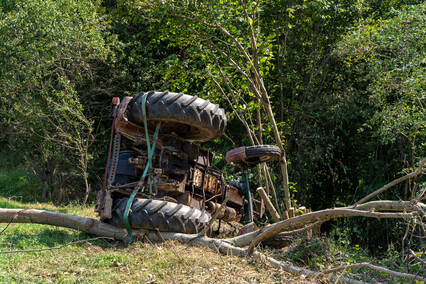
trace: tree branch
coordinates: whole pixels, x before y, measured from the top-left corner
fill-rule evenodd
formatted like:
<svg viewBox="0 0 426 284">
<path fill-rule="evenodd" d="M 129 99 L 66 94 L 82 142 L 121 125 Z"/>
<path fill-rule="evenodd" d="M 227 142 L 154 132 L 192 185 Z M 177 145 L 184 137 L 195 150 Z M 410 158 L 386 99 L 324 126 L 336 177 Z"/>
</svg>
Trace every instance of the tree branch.
<svg viewBox="0 0 426 284">
<path fill-rule="evenodd" d="M 33 223 L 50 225 L 69 228 L 100 236 L 112 238 L 123 241 L 128 241 L 128 236 L 126 230 L 123 228 L 116 227 L 99 221 L 94 219 L 87 218 L 56 212 L 32 209 L 0 209 L 0 223 L 10 223 L 13 217 L 13 223 Z M 138 229 L 140 230 L 134 230 L 133 233 L 136 237 L 143 237 L 146 231 Z"/>
<path fill-rule="evenodd" d="M 318 221 L 327 221 L 336 218 L 357 216 L 375 218 L 379 219 L 386 218 L 412 218 L 416 216 L 416 213 L 390 213 L 368 212 L 360 210 L 349 209 L 343 208 L 337 208 L 335 209 L 329 209 L 318 211 L 295 217 L 278 222 L 262 231 L 256 238 L 254 238 L 247 250 L 250 254 L 254 250 L 255 246 L 261 242 L 273 237 L 286 230 L 290 230 L 292 229 L 299 228 L 304 225 L 312 223 Z"/>
<path fill-rule="evenodd" d="M 413 172 L 397 179 L 389 183 L 372 193 L 366 196 L 355 203 L 354 205 L 360 204 L 365 202 L 377 195 L 398 184 L 406 180 L 413 178 L 422 173 L 424 164 L 426 163 L 426 158 L 424 158 L 420 163 L 417 169 Z"/>
<path fill-rule="evenodd" d="M 373 270 L 375 270 L 399 277 L 408 278 L 413 280 L 417 280 L 421 281 L 426 282 L 426 278 L 416 275 L 405 273 L 398 272 L 374 265 L 370 263 L 357 263 L 359 264 L 355 264 L 344 266 L 338 267 L 326 270 L 321 272 L 323 274 L 333 273 L 349 269 L 364 267 L 367 267 Z"/>
<path fill-rule="evenodd" d="M 376 218 L 414 218 L 419 215 L 417 213 L 383 213 L 343 208 L 338 208 L 319 211 L 285 220 L 275 224 L 267 226 L 262 230 L 244 236 L 231 239 L 213 239 L 205 236 L 168 232 L 163 232 L 159 235 L 158 232 L 142 230 L 133 230 L 133 234 L 139 237 L 146 236 L 149 240 L 162 241 L 165 239 L 176 240 L 211 248 L 221 253 L 244 257 L 251 252 L 254 258 L 264 261 L 267 261 L 273 265 L 291 273 L 308 277 L 322 277 L 326 273 L 337 272 L 346 268 L 337 268 L 333 271 L 318 272 L 309 270 L 278 261 L 259 252 L 252 252 L 252 250 L 256 244 L 285 230 L 288 230 L 281 235 L 297 234 L 305 231 L 321 223 L 334 218 L 341 217 L 360 216 Z M 104 238 L 113 238 L 117 240 L 127 241 L 128 237 L 125 230 L 96 220 L 62 213 L 31 209 L 0 209 L 0 223 L 10 223 L 11 221 L 15 223 L 34 223 L 51 225 L 75 229 L 84 232 L 101 236 Z M 424 281 L 425 278 L 409 274 L 396 272 L 393 275 Z M 355 280 L 335 276 L 331 276 L 332 279 L 341 283 L 360 283 Z M 356 267 L 364 266 L 391 274 L 392 271 L 367 264 L 361 264 Z M 64 246 L 37 250 L 15 251 L 2 252 L 9 253 L 58 249 Z M 363 204 L 364 209 L 368 209 L 372 203 L 368 204 Z M 243 244 L 245 246 L 249 245 L 248 249 L 235 246 Z M 401 206 L 412 206 L 411 204 L 400 202 Z M 88 241 L 83 239 L 81 242 Z"/>
<path fill-rule="evenodd" d="M 97 238 L 92 238 L 78 241 L 72 242 L 62 245 L 55 247 L 46 248 L 40 249 L 36 249 L 20 250 L 4 251 L 0 251 L 0 254 L 9 254 L 18 253 L 33 252 L 50 251 L 54 250 L 58 250 L 71 245 L 83 243 L 100 239 L 105 239 L 114 240 L 113 238 L 107 237 L 95 237 Z"/>
</svg>

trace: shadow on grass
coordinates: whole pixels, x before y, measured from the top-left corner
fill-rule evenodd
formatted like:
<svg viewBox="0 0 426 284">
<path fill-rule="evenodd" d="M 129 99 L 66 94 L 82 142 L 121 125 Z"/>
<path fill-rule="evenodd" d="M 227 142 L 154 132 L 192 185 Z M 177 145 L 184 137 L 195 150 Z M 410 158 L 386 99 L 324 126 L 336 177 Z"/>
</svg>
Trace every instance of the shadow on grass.
<svg viewBox="0 0 426 284">
<path fill-rule="evenodd" d="M 63 213 L 67 213 L 68 209 L 65 207 L 56 207 L 56 205 L 53 209 L 51 204 L 45 203 L 46 204 L 41 203 L 41 204 L 36 201 L 32 202 L 28 202 L 22 201 L 22 202 L 18 199 L 16 202 L 16 198 L 11 199 L 13 198 L 0 197 L 0 208 L 17 209 L 34 209 L 52 211 Z M 35 207 L 34 204 L 38 204 Z"/>
<path fill-rule="evenodd" d="M 78 241 L 96 238 L 96 236 L 91 235 L 81 232 L 69 230 L 64 230 L 57 227 L 46 225 L 40 225 L 28 224 L 28 226 L 33 226 L 32 233 L 27 229 L 18 230 L 17 228 L 8 228 L 0 237 L 0 246 L 0 250 L 21 250 L 36 249 L 57 247 Z M 104 239 L 95 240 L 74 244 L 71 246 L 86 247 L 89 243 L 92 245 L 99 246 L 104 250 L 108 250 L 118 248 L 122 248 L 126 247 L 124 243 L 118 242 L 114 242 Z M 1 226 L 0 232 L 5 227 L 6 226 Z M 6 233 L 9 229 L 11 233 Z"/>
</svg>

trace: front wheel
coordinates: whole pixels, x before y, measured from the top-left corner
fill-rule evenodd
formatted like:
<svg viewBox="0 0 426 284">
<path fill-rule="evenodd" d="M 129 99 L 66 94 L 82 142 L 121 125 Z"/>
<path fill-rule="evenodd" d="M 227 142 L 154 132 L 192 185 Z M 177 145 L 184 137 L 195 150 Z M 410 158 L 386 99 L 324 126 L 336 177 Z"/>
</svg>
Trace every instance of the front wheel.
<svg viewBox="0 0 426 284">
<path fill-rule="evenodd" d="M 233 163 L 236 164 L 246 164 L 250 166 L 256 165 L 262 163 L 269 162 L 278 158 L 281 156 L 281 151 L 278 146 L 268 145 L 255 145 L 257 146 L 241 147 L 237 148 L 227 152 L 226 156 L 226 160 L 229 164 Z"/>
<path fill-rule="evenodd" d="M 192 207 L 181 204 L 158 200 L 148 199 L 134 199 L 129 216 L 129 222 L 131 227 L 137 229 L 160 230 L 158 231 L 176 232 L 190 234 L 194 234 L 203 230 L 208 224 L 211 219 L 210 214 Z M 120 227 L 124 227 L 123 215 L 129 198 L 121 198 L 114 200 L 112 211 L 112 218 L 105 221 L 111 224 Z"/>
</svg>

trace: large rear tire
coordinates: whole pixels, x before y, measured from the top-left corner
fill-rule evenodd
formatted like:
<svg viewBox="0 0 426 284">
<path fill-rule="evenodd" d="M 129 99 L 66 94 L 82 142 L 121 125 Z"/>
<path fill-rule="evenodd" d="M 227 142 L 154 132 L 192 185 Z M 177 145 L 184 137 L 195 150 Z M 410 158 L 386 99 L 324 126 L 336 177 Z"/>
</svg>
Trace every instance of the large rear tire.
<svg viewBox="0 0 426 284">
<path fill-rule="evenodd" d="M 194 234 L 199 232 L 207 226 L 211 218 L 210 214 L 200 210 L 184 205 L 165 201 L 149 199 L 134 199 L 129 216 L 129 222 L 131 227 L 136 229 L 136 228 L 172 232 L 177 232 L 190 234 Z M 120 227 L 124 227 L 123 215 L 129 198 L 122 198 L 114 200 L 112 211 L 112 218 L 106 221 L 111 224 Z"/>
<path fill-rule="evenodd" d="M 219 137 L 225 130 L 227 120 L 224 110 L 217 105 L 212 103 L 208 100 L 201 99 L 196 96 L 192 96 L 181 93 L 165 92 L 157 92 L 151 91 L 147 93 L 143 92 L 135 96 L 130 102 L 127 108 L 127 116 L 131 122 L 141 126 L 145 125 L 142 110 L 142 98 L 146 94 L 146 112 L 148 128 L 154 129 L 157 122 L 162 121 L 160 133 L 167 133 L 174 132 L 187 141 L 207 141 Z"/>
</svg>

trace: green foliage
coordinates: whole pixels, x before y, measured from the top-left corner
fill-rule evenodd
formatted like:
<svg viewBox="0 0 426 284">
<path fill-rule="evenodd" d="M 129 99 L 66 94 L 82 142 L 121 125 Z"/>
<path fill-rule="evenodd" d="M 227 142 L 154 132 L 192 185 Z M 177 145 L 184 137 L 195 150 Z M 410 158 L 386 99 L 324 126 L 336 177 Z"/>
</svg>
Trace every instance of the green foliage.
<svg viewBox="0 0 426 284">
<path fill-rule="evenodd" d="M 13 6 L 7 1 L 1 1 L 0 22 L 0 82 L 2 89 L 0 122 L 2 130 L 3 141 L 7 141 L 8 148 L 14 150 L 17 158 L 30 164 L 50 187 L 59 172 L 70 182 L 76 177 L 86 177 L 87 165 L 90 161 L 92 155 L 87 152 L 93 139 L 94 118 L 92 113 L 99 107 L 94 104 L 90 82 L 99 84 L 99 74 L 113 56 L 110 46 L 113 42 L 114 37 L 110 37 L 105 30 L 107 26 L 103 17 L 98 14 L 99 7 L 92 1 L 73 1 L 69 0 L 53 1 L 29 0 L 31 1 L 14 1 Z"/>
<path fill-rule="evenodd" d="M 426 56 L 425 36 L 426 30 L 426 5 L 422 4 L 398 11 L 394 11 L 394 17 L 385 20 L 370 18 L 360 21 L 357 28 L 352 30 L 339 45 L 336 54 L 340 57 L 345 58 L 345 64 L 355 72 L 354 77 L 362 78 L 365 95 L 374 109 L 371 118 L 365 126 L 373 129 L 376 136 L 381 138 L 386 143 L 392 143 L 399 139 L 404 140 L 409 143 L 411 149 L 419 154 L 426 154 L 426 130 L 425 126 L 426 114 L 424 107 L 426 100 L 426 80 L 424 74 L 426 64 L 425 60 Z"/>
<path fill-rule="evenodd" d="M 13 153 L 5 151 L 0 152 L 0 196 L 11 198 L 11 200 L 33 200 L 39 198 L 37 192 L 41 192 L 41 184 L 39 178 L 32 174 L 29 174 L 27 170 L 21 167 L 14 158 Z M 0 207 L 4 207 L 3 203 Z"/>
</svg>

